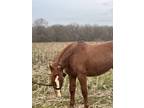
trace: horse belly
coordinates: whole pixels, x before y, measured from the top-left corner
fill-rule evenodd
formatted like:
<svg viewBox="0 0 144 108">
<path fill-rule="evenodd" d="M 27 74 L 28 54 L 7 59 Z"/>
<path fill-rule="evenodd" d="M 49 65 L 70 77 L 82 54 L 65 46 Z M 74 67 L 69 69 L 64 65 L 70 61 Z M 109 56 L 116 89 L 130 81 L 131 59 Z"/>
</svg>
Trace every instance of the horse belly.
<svg viewBox="0 0 144 108">
<path fill-rule="evenodd" d="M 111 67 L 109 68 L 107 68 L 99 70 L 91 70 L 87 72 L 87 76 L 96 76 L 101 75 L 105 73 L 111 69 Z"/>
<path fill-rule="evenodd" d="M 85 67 L 87 67 L 87 76 L 97 76 L 103 74 L 108 71 L 108 70 L 112 68 L 112 61 L 107 61 L 109 62 L 103 62 L 88 64 L 90 65 Z"/>
</svg>

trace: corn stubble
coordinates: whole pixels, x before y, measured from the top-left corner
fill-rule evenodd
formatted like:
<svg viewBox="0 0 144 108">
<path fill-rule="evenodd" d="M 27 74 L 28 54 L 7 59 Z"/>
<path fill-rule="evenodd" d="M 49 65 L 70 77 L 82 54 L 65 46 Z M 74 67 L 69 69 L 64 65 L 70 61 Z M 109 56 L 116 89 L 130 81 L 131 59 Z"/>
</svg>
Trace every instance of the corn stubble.
<svg viewBox="0 0 144 108">
<path fill-rule="evenodd" d="M 48 43 L 33 43 L 32 46 L 32 80 L 37 82 L 46 83 L 46 84 L 49 83 L 50 79 L 50 72 L 48 64 L 54 59 L 54 58 L 63 48 L 69 44 L 69 42 L 52 42 Z M 111 71 L 106 73 L 106 74 L 96 77 L 88 77 L 88 96 L 89 104 L 90 108 L 112 108 L 113 94 L 113 87 L 112 70 L 109 70 Z M 42 86 L 34 84 L 32 86 L 32 107 L 35 108 L 68 108 L 69 106 L 69 80 L 67 75 L 66 78 L 65 77 L 64 82 L 62 90 L 62 96 L 64 97 L 60 98 L 62 99 L 56 98 L 54 91 L 52 87 Z M 79 82 L 77 80 L 76 95 L 75 93 L 76 108 L 82 108 L 83 106 L 83 99 L 81 93 Z"/>
</svg>

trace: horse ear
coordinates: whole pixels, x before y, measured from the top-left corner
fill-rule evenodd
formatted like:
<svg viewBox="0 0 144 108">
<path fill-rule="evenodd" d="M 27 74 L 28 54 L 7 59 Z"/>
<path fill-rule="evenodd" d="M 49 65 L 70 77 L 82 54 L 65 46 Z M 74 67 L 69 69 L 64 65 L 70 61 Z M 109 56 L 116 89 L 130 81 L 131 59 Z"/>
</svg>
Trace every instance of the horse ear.
<svg viewBox="0 0 144 108">
<path fill-rule="evenodd" d="M 52 64 L 49 64 L 50 69 L 52 72 L 53 68 Z"/>
</svg>

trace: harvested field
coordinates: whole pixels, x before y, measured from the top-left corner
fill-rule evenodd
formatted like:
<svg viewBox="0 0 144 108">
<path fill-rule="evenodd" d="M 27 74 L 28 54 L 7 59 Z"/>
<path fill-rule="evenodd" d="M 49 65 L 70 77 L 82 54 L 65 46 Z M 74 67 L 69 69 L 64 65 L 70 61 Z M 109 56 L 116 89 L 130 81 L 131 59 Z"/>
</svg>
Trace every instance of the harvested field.
<svg viewBox="0 0 144 108">
<path fill-rule="evenodd" d="M 57 54 L 67 45 L 70 43 L 68 42 L 50 42 L 48 43 L 33 43 L 32 50 L 32 80 L 37 82 L 48 83 L 49 83 L 50 79 L 50 72 L 48 64 L 52 61 Z M 110 71 L 105 74 L 97 77 L 88 77 L 88 97 L 90 108 L 112 108 L 113 94 L 113 87 L 112 70 L 108 70 Z M 69 83 L 68 76 L 66 76 L 62 90 L 62 98 L 60 99 L 55 97 L 55 95 L 54 91 L 52 87 L 42 86 L 34 84 L 32 86 L 32 107 L 35 108 L 68 108 L 69 106 Z M 79 82 L 77 80 L 76 95 L 75 93 L 76 108 L 83 108 L 83 99 L 81 93 Z M 90 43 L 93 44 L 93 42 Z"/>
</svg>

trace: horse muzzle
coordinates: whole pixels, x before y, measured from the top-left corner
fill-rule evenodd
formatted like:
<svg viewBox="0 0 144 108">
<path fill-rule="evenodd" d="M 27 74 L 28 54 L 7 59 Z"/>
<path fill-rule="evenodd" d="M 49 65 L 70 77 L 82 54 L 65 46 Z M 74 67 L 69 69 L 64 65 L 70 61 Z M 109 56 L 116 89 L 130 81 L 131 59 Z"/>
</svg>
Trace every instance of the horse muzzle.
<svg viewBox="0 0 144 108">
<path fill-rule="evenodd" d="M 55 92 L 57 97 L 61 97 L 61 90 L 59 89 L 55 89 Z"/>
</svg>

